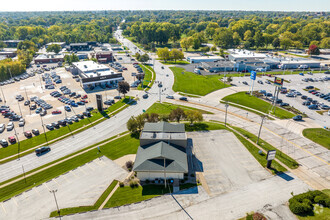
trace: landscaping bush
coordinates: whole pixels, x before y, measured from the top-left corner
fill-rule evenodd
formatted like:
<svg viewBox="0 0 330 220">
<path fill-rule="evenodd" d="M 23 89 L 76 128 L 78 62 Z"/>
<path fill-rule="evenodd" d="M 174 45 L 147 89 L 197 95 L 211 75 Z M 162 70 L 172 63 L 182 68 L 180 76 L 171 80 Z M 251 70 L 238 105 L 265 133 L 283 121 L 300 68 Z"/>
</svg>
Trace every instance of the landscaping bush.
<svg viewBox="0 0 330 220">
<path fill-rule="evenodd" d="M 119 185 L 120 187 L 124 187 L 124 183 L 122 182 L 120 182 Z"/>
<path fill-rule="evenodd" d="M 329 207 L 330 203 L 330 199 L 327 195 L 320 191 L 316 190 L 315 191 L 311 191 L 294 196 L 289 200 L 289 207 L 291 211 L 295 214 L 300 215 L 306 215 L 304 214 L 312 213 L 313 209 L 313 204 L 317 203 L 326 207 Z"/>
<path fill-rule="evenodd" d="M 126 164 L 127 169 L 130 171 L 132 170 L 134 163 L 131 161 L 127 161 Z"/>
<path fill-rule="evenodd" d="M 147 179 L 145 180 L 146 184 L 149 184 L 150 183 L 149 179 Z"/>
</svg>

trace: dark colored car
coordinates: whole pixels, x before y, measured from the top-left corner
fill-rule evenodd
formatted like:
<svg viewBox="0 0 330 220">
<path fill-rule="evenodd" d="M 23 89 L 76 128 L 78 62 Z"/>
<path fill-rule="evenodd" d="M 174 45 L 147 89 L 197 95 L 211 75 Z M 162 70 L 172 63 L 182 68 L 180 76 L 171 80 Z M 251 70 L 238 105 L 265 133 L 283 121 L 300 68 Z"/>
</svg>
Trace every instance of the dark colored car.
<svg viewBox="0 0 330 220">
<path fill-rule="evenodd" d="M 302 120 L 302 116 L 300 115 L 296 115 L 298 116 L 295 116 L 294 115 L 293 120 L 298 121 Z"/>
<path fill-rule="evenodd" d="M 52 149 L 48 146 L 44 146 L 44 147 L 37 148 L 35 151 L 36 155 L 40 155 L 44 153 L 48 152 Z"/>
<path fill-rule="evenodd" d="M 179 100 L 184 101 L 188 101 L 187 97 L 180 97 Z"/>
</svg>

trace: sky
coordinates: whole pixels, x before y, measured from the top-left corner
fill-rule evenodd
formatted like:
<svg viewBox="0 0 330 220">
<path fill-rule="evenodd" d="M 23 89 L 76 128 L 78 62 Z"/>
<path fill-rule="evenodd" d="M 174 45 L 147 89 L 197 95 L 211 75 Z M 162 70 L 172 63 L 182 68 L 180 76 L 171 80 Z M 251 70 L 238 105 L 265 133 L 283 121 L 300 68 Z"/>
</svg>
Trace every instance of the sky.
<svg viewBox="0 0 330 220">
<path fill-rule="evenodd" d="M 62 11 L 97 10 L 174 10 L 236 10 L 269 11 L 330 11 L 330 0 L 57 0 L 53 1 L 41 0 L 15 0 L 9 1 L 1 0 L 7 2 L 1 4 L 0 11 Z"/>
</svg>

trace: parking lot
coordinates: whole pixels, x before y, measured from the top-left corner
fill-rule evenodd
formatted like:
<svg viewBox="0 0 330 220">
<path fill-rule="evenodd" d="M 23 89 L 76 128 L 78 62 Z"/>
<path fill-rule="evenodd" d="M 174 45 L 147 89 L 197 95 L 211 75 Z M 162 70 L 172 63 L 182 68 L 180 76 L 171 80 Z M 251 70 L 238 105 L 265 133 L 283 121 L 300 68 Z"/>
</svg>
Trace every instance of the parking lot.
<svg viewBox="0 0 330 220">
<path fill-rule="evenodd" d="M 202 169 L 205 179 L 210 190 L 213 195 L 224 193 L 250 184 L 271 176 L 254 158 L 236 137 L 234 134 L 226 130 L 217 130 L 219 131 L 201 132 L 194 132 L 188 133 L 188 137 L 192 139 L 194 148 L 193 151 L 197 159 L 201 162 L 194 165 L 198 169 Z"/>
<path fill-rule="evenodd" d="M 304 76 L 298 75 L 279 75 L 277 76 L 283 78 L 287 81 L 284 81 L 283 87 L 287 88 L 288 93 L 279 94 L 279 99 L 302 112 L 306 114 L 317 123 L 323 126 L 330 126 L 330 117 L 327 112 L 324 111 L 323 115 L 316 112 L 322 110 L 321 105 L 322 104 L 330 106 L 330 101 L 320 97 L 312 94 L 304 90 L 308 86 L 312 86 L 317 88 L 320 93 L 327 94 L 330 92 L 330 81 L 320 81 L 319 78 L 324 79 L 324 77 L 329 77 L 329 74 L 325 74 L 321 73 L 315 74 L 312 75 L 304 74 Z M 267 84 L 265 80 L 274 80 L 274 76 L 272 77 L 265 76 L 261 76 L 256 79 L 254 86 L 254 91 L 264 90 L 268 93 L 274 94 L 275 87 L 271 84 Z M 249 77 L 234 77 L 232 83 L 240 87 L 245 86 L 247 92 L 251 85 L 251 81 Z M 310 109 L 302 103 L 307 100 L 301 98 L 306 95 L 307 97 L 317 101 L 320 106 L 316 109 Z M 306 82 L 302 80 L 308 78 L 318 79 L 313 82 L 310 81 Z M 295 94 L 294 96 L 286 95 L 289 93 Z M 244 80 L 248 84 L 246 85 L 243 84 Z M 261 80 L 263 84 L 257 82 Z M 297 95 L 298 91 L 301 95 Z"/>
<path fill-rule="evenodd" d="M 0 219 L 43 219 L 48 218 L 50 213 L 56 210 L 56 205 L 53 195 L 49 190 L 57 190 L 56 195 L 57 201 L 60 209 L 65 208 L 72 207 L 93 205 L 113 180 L 123 180 L 126 176 L 128 172 L 106 157 L 99 158 L 64 174 L 56 178 L 46 182 L 20 194 L 6 201 L 0 203 Z"/>
</svg>

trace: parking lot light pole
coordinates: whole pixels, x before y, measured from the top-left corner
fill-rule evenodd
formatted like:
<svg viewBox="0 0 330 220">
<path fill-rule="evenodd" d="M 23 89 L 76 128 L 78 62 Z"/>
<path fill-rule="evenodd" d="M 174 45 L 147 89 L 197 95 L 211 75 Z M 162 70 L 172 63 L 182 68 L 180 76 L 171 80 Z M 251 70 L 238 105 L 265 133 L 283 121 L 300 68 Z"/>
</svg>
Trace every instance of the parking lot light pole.
<svg viewBox="0 0 330 220">
<path fill-rule="evenodd" d="M 18 105 L 21 116 L 23 117 L 23 116 L 20 106 L 18 99 L 17 101 Z"/>
<path fill-rule="evenodd" d="M 263 114 L 262 119 L 259 130 L 258 135 L 257 142 L 256 142 L 258 146 L 258 144 L 260 136 L 263 123 L 264 120 L 266 116 L 264 115 Z"/>
<path fill-rule="evenodd" d="M 56 194 L 57 190 L 50 190 L 50 194 L 51 192 L 53 194 L 57 209 L 58 214 L 60 217 L 60 211 L 57 200 L 55 192 Z"/>
<path fill-rule="evenodd" d="M 41 115 L 39 113 L 41 121 L 44 133 L 47 145 L 48 145 L 48 141 L 46 133 L 44 126 L 43 120 Z"/>
<path fill-rule="evenodd" d="M 20 158 L 19 159 L 20 146 L 20 142 L 18 137 L 18 133 L 16 131 L 15 126 L 13 127 L 14 129 L 15 135 L 17 139 L 18 145 L 18 150 L 17 155 L 18 153 L 17 157 L 18 155 L 18 161 Z"/>
<path fill-rule="evenodd" d="M 25 182 L 26 184 L 26 179 L 25 172 L 23 164 L 22 166 L 23 174 Z"/>
<path fill-rule="evenodd" d="M 0 87 L 1 89 L 2 94 L 4 101 L 5 105 L 6 104 L 6 100 L 3 92 L 2 86 Z"/>
<path fill-rule="evenodd" d="M 225 126 L 226 128 L 227 118 L 227 110 L 229 105 L 228 102 L 226 102 L 225 107 L 226 107 L 225 120 Z"/>
</svg>

